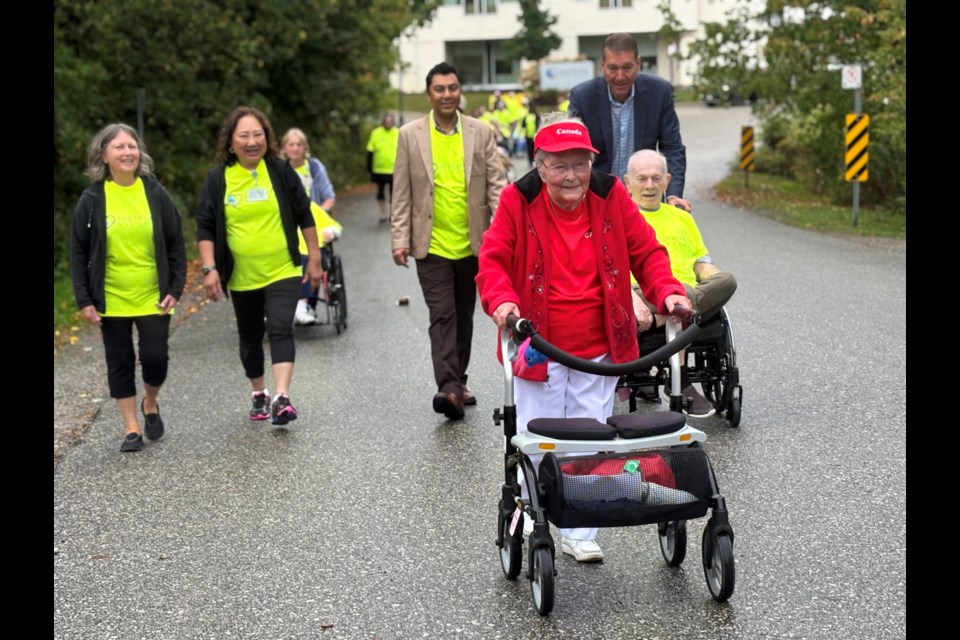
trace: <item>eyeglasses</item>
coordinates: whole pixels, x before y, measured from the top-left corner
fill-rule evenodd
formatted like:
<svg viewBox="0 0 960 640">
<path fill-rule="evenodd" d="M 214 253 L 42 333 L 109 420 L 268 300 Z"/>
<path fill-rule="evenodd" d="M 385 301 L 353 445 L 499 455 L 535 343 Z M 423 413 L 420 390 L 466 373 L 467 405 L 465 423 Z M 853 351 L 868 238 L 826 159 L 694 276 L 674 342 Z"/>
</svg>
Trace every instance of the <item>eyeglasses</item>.
<svg viewBox="0 0 960 640">
<path fill-rule="evenodd" d="M 566 176 L 571 169 L 577 174 L 581 174 L 588 173 L 591 168 L 591 161 L 582 161 L 570 165 L 562 164 L 542 165 L 552 176 L 559 177 Z"/>
</svg>

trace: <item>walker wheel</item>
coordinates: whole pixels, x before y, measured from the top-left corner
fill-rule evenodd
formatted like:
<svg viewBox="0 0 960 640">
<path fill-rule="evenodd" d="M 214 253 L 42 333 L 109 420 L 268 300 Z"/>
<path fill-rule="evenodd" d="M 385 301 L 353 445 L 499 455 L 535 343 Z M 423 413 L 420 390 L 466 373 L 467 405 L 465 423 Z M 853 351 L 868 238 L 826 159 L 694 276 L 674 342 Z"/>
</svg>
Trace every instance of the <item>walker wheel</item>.
<svg viewBox="0 0 960 640">
<path fill-rule="evenodd" d="M 702 547 L 704 571 L 708 588 L 714 600 L 721 602 L 727 601 L 733 593 L 735 584 L 735 568 L 732 541 L 729 533 L 723 533 L 715 534 L 710 526 L 704 529 Z"/>
<path fill-rule="evenodd" d="M 663 522 L 658 524 L 658 529 L 660 548 L 663 556 L 669 567 L 675 567 L 680 565 L 685 559 L 687 544 L 687 530 L 686 521 L 672 521 L 670 522 Z"/>
<path fill-rule="evenodd" d="M 731 398 L 726 413 L 726 417 L 731 427 L 738 427 L 740 423 L 741 413 L 741 403 L 739 398 L 731 394 Z"/>
<path fill-rule="evenodd" d="M 514 580 L 520 575 L 522 561 L 523 527 L 523 515 L 519 520 L 513 535 L 510 534 L 510 519 L 503 516 L 502 508 L 498 516 L 500 533 L 502 537 L 500 548 L 500 560 L 503 573 L 508 580 Z"/>
<path fill-rule="evenodd" d="M 552 611 L 554 604 L 555 587 L 554 580 L 555 574 L 553 553 L 549 546 L 541 546 L 531 551 L 531 591 L 535 607 L 541 616 L 546 616 Z"/>
</svg>

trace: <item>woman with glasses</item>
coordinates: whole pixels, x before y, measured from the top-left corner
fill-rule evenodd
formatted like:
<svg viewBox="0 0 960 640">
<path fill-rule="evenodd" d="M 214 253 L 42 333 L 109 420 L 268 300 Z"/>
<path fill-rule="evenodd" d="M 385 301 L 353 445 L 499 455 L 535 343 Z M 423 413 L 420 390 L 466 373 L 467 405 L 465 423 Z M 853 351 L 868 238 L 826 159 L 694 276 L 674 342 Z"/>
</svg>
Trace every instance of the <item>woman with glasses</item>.
<svg viewBox="0 0 960 640">
<path fill-rule="evenodd" d="M 239 336 L 240 358 L 251 387 L 252 401 L 248 418 L 255 421 L 270 419 L 273 425 L 284 425 L 298 417 L 288 395 L 295 357 L 293 322 L 302 283 L 309 281 L 312 288 L 316 288 L 322 275 L 318 238 L 308 196 L 297 173 L 280 155 L 274 131 L 266 116 L 254 107 L 238 107 L 230 113 L 220 131 L 216 151 L 218 164 L 209 172 L 200 197 L 197 214 L 198 244 L 207 296 L 215 302 L 228 291 L 234 307 Z M 272 398 L 265 383 L 263 337 L 265 332 L 269 340 L 275 394 Z M 308 261 L 304 272 L 301 262 L 298 227 L 306 241 Z"/>
<path fill-rule="evenodd" d="M 647 300 L 655 301 L 660 313 L 671 314 L 676 304 L 691 308 L 682 284 L 673 277 L 667 253 L 617 177 L 591 169 L 596 150 L 591 146 L 589 133 L 580 119 L 556 112 L 545 117 L 535 137 L 534 169 L 502 191 L 498 209 L 480 247 L 477 281 L 483 309 L 502 330 L 510 313 L 529 319 L 547 341 L 575 356 L 600 362 L 624 363 L 639 358 L 630 276 L 633 272 Z M 551 361 L 517 370 L 514 386 L 518 433 L 524 431 L 532 418 L 593 418 L 603 423 L 612 413 L 617 378 L 580 372 Z M 582 562 L 602 561 L 603 554 L 595 540 L 597 528 L 561 529 L 561 551 Z"/>
</svg>

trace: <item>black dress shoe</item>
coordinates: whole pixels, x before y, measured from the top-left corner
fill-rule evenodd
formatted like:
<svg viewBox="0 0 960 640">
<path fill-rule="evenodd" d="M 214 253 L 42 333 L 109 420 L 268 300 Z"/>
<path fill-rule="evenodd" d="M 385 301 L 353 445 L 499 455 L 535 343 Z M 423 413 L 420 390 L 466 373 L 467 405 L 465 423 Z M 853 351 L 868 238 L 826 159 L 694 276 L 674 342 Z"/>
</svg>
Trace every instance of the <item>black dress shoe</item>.
<svg viewBox="0 0 960 640">
<path fill-rule="evenodd" d="M 163 436 L 164 432 L 164 424 L 159 412 L 159 405 L 157 405 L 157 413 L 147 414 L 144 410 L 144 399 L 141 403 L 141 408 L 145 421 L 145 435 L 152 440 L 157 440 Z"/>
<path fill-rule="evenodd" d="M 140 433 L 128 433 L 122 442 L 120 450 L 123 452 L 133 452 L 138 451 L 143 448 L 144 442 Z"/>
<path fill-rule="evenodd" d="M 435 412 L 442 413 L 449 419 L 454 420 L 463 418 L 465 414 L 463 406 L 463 402 L 457 394 L 450 392 L 438 392 L 433 398 L 433 408 Z"/>
</svg>

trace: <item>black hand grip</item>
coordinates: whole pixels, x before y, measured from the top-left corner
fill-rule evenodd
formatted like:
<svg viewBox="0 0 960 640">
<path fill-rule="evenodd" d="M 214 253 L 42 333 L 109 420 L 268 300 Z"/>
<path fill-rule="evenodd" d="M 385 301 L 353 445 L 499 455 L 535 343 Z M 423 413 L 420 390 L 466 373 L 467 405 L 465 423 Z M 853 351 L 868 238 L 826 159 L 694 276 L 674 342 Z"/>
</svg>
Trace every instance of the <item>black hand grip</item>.
<svg viewBox="0 0 960 640">
<path fill-rule="evenodd" d="M 682 325 L 685 328 L 693 324 L 700 324 L 700 319 L 699 314 L 695 311 L 685 306 L 679 304 L 674 306 L 673 312 L 670 314 L 680 320 Z"/>
<path fill-rule="evenodd" d="M 673 354 L 677 353 L 691 344 L 700 333 L 700 325 L 693 324 L 678 334 L 674 340 L 646 355 L 634 361 L 616 364 L 607 364 L 595 362 L 574 356 L 549 343 L 538 334 L 532 334 L 530 345 L 554 361 L 576 370 L 597 375 L 617 376 L 646 370 L 669 359 Z"/>
<path fill-rule="evenodd" d="M 536 333 L 536 331 L 533 327 L 532 323 L 528 320 L 520 317 L 515 314 L 509 313 L 506 320 L 507 327 L 516 333 L 527 335 L 532 335 Z"/>
</svg>

